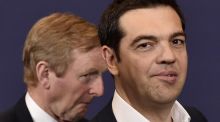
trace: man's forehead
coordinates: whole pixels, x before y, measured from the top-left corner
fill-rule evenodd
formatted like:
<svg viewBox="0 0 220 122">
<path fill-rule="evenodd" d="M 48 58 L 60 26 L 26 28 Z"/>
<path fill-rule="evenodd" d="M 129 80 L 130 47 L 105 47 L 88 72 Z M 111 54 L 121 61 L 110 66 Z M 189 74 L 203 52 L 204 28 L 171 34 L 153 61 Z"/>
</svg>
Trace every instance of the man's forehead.
<svg viewBox="0 0 220 122">
<path fill-rule="evenodd" d="M 101 46 L 95 46 L 97 47 L 93 47 L 89 49 L 87 49 L 84 47 L 80 47 L 72 50 L 72 54 L 75 56 L 76 54 L 76 56 L 83 55 L 94 55 L 98 54 L 96 55 L 100 54 L 101 50 Z"/>
<path fill-rule="evenodd" d="M 128 31 L 133 31 L 136 27 L 140 28 L 148 26 L 152 26 L 152 24 L 162 23 L 166 24 L 166 22 L 162 20 L 165 18 L 167 19 L 167 18 L 172 22 L 176 21 L 176 19 L 181 26 L 181 22 L 180 18 L 173 8 L 172 8 L 168 6 L 157 6 L 159 7 L 147 8 L 143 8 L 130 10 L 125 13 L 125 14 L 120 17 L 119 22 L 119 26 L 123 32 Z"/>
<path fill-rule="evenodd" d="M 166 8 L 166 10 L 170 10 L 170 12 L 175 12 L 177 14 L 175 10 L 172 7 L 163 5 L 157 5 L 159 6 L 150 7 L 146 7 L 134 9 L 129 10 L 122 14 L 119 18 L 119 24 L 123 23 L 122 22 L 122 21 L 129 20 L 134 20 L 135 22 L 136 18 L 136 17 L 145 15 L 145 18 L 147 15 L 150 19 L 153 16 L 157 16 L 158 13 L 162 13 Z"/>
</svg>

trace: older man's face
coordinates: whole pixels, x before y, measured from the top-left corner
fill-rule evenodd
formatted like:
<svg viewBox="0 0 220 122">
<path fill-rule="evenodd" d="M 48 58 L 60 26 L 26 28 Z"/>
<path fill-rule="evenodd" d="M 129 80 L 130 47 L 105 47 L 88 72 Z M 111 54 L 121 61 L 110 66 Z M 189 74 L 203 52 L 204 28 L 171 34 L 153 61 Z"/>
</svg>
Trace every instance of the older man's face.
<svg viewBox="0 0 220 122">
<path fill-rule="evenodd" d="M 69 65 L 68 69 L 65 75 L 61 78 L 56 76 L 55 73 L 50 76 L 50 81 L 51 79 L 52 83 L 50 90 L 51 102 L 50 100 L 49 110 L 53 115 L 57 117 L 61 120 L 67 120 L 71 121 L 84 116 L 84 115 L 87 110 L 88 105 L 89 105 L 94 97 L 103 95 L 103 89 L 102 73 L 105 69 L 106 68 L 103 60 L 100 53 L 100 48 L 96 48 L 86 53 L 79 51 L 81 50 L 74 50 L 72 54 L 73 56 L 73 63 Z"/>
</svg>

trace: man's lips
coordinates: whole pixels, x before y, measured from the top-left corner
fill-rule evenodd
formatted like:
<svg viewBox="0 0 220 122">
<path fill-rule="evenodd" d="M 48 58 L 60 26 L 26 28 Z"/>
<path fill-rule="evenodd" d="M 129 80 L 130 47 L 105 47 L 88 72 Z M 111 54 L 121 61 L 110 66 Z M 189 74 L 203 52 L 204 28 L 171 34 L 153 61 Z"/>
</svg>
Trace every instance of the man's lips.
<svg viewBox="0 0 220 122">
<path fill-rule="evenodd" d="M 81 108 L 82 108 L 84 109 L 82 110 L 86 112 L 88 108 L 88 107 L 91 102 L 82 102 L 79 104 Z"/>
<path fill-rule="evenodd" d="M 170 84 L 175 84 L 177 81 L 178 76 L 177 72 L 173 71 L 162 71 L 160 72 L 155 74 L 152 76 L 158 79 L 166 82 Z"/>
<path fill-rule="evenodd" d="M 88 105 L 92 102 L 93 98 L 89 99 L 86 100 L 80 102 L 83 104 Z"/>
</svg>

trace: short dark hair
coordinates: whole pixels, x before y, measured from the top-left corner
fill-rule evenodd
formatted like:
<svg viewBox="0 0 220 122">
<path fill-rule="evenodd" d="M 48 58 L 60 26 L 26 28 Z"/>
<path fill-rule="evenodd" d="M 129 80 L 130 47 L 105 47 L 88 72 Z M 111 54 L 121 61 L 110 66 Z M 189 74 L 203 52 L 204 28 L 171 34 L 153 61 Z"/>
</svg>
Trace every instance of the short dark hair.
<svg viewBox="0 0 220 122">
<path fill-rule="evenodd" d="M 119 52 L 120 52 L 119 49 L 120 41 L 124 35 L 120 27 L 119 26 L 119 20 L 121 16 L 125 13 L 130 10 L 142 8 L 151 8 L 159 6 L 169 6 L 174 9 L 179 16 L 180 18 L 183 30 L 185 30 L 185 21 L 182 12 L 179 7 L 175 0 L 114 0 L 104 12 L 101 18 L 100 25 L 99 23 L 99 28 L 98 32 L 101 43 L 101 45 L 106 45 L 113 49 L 114 50 L 118 61 L 120 61 Z"/>
</svg>

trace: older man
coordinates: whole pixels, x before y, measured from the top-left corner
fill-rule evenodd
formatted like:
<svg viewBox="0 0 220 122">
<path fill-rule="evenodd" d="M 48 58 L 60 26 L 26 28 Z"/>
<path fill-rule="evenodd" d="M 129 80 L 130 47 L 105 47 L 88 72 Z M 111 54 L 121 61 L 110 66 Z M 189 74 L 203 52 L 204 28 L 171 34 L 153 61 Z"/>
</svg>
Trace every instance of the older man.
<svg viewBox="0 0 220 122">
<path fill-rule="evenodd" d="M 23 51 L 24 75 L 24 80 L 27 86 L 27 92 L 25 96 L 21 98 L 17 104 L 7 112 L 1 113 L 0 118 L 0 122 L 51 122 L 86 121 L 83 117 L 87 109 L 88 105 L 94 97 L 103 95 L 103 83 L 101 75 L 105 68 L 104 61 L 101 56 L 99 39 L 98 39 L 96 27 L 92 24 L 77 16 L 69 13 L 54 13 L 41 19 L 32 27 L 26 39 Z"/>
</svg>

